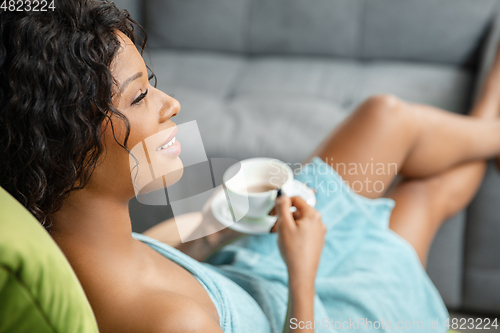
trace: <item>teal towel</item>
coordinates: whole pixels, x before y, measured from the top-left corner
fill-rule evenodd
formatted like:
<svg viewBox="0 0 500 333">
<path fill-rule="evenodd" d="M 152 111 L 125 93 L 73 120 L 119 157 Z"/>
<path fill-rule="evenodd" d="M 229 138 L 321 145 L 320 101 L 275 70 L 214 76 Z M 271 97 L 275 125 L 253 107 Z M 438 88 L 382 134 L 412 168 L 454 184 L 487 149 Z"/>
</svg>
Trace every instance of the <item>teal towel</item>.
<svg viewBox="0 0 500 333">
<path fill-rule="evenodd" d="M 447 332 L 444 321 L 449 317 L 445 305 L 421 264 L 416 253 L 409 243 L 388 228 L 390 215 L 394 204 L 393 200 L 384 198 L 373 200 L 357 195 L 332 168 L 316 157 L 302 171 L 296 178 L 317 190 L 317 207 L 328 230 L 316 280 L 315 319 L 316 331 L 341 332 L 353 331 L 368 332 Z M 134 236 L 191 271 L 207 290 L 218 310 L 224 332 L 281 332 L 286 314 L 288 294 L 287 285 L 287 271 L 279 251 L 275 234 L 246 236 L 223 248 L 208 259 L 206 263 L 201 263 L 164 244 L 141 235 Z"/>
</svg>

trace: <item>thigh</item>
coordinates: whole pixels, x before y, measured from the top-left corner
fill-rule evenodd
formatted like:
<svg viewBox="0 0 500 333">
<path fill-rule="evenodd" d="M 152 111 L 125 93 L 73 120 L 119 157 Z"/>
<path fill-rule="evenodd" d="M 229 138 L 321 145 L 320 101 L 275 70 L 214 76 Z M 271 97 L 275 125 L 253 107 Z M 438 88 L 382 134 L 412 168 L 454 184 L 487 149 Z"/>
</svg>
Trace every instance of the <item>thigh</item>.
<svg viewBox="0 0 500 333">
<path fill-rule="evenodd" d="M 339 174 L 351 187 L 357 193 L 369 198 L 377 198 L 383 196 L 405 160 L 419 133 L 419 125 L 413 118 L 410 105 L 392 96 L 381 95 L 370 98 L 358 107 L 356 111 L 332 132 L 314 152 L 311 156 L 318 156 L 335 169 Z"/>
</svg>

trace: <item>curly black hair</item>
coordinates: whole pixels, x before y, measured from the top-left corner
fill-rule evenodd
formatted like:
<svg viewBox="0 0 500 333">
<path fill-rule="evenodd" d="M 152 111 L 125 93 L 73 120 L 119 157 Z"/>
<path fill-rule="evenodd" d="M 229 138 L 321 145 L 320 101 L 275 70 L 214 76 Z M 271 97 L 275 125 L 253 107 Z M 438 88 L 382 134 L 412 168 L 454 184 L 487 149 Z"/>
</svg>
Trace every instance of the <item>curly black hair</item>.
<svg viewBox="0 0 500 333">
<path fill-rule="evenodd" d="M 125 123 L 127 130 L 124 142 L 120 143 L 125 149 L 130 130 L 126 117 L 112 106 L 113 78 L 109 67 L 121 45 L 115 31 L 121 31 L 135 43 L 134 25 L 140 29 L 142 42 L 138 47 L 143 51 L 147 37 L 142 29 L 130 16 L 126 10 L 119 10 L 112 2 L 88 0 L 55 0 L 55 11 L 39 12 L 32 11 L 20 12 L 0 11 L 0 185 L 19 201 L 49 230 L 51 222 L 49 216 L 60 209 L 63 201 L 71 191 L 83 188 L 88 181 L 103 151 L 101 139 L 103 123 L 112 124 L 110 116 L 116 115 Z"/>
</svg>

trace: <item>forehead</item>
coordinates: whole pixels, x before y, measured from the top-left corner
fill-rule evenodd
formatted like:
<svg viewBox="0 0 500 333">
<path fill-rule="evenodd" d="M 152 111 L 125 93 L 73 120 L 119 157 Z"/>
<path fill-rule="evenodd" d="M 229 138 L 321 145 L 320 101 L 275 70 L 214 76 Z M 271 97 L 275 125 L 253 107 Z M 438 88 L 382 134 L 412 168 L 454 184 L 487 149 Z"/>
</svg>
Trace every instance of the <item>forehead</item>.
<svg viewBox="0 0 500 333">
<path fill-rule="evenodd" d="M 144 63 L 142 57 L 133 43 L 128 37 L 118 30 L 116 34 L 121 45 L 111 64 L 111 71 L 114 77 L 118 84 L 123 83 L 126 79 L 135 74 L 143 69 Z"/>
</svg>

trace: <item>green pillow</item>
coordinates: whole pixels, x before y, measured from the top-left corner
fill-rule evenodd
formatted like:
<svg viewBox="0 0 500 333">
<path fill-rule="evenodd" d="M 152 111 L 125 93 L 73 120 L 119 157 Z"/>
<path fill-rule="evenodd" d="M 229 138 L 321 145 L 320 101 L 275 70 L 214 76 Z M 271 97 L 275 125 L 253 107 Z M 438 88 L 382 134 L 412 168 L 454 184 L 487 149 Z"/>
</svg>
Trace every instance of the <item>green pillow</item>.
<svg viewBox="0 0 500 333">
<path fill-rule="evenodd" d="M 93 332 L 98 332 L 97 324 L 93 312 L 80 283 L 65 256 L 47 232 L 29 212 L 0 186 L 0 332 L 58 332 L 62 333 Z"/>
</svg>

